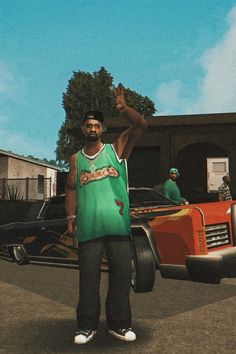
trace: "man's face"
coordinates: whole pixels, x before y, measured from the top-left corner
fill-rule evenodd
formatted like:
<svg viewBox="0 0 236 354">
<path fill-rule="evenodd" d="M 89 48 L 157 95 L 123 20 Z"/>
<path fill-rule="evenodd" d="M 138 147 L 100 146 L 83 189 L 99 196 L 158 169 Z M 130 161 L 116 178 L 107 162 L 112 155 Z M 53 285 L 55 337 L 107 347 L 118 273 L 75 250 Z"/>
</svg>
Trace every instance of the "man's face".
<svg viewBox="0 0 236 354">
<path fill-rule="evenodd" d="M 88 141 L 94 142 L 100 139 L 102 132 L 102 124 L 100 121 L 93 119 L 87 119 L 84 124 L 82 128 L 83 133 L 85 137 Z"/>
<path fill-rule="evenodd" d="M 230 176 L 225 176 L 224 181 L 226 184 L 230 184 L 231 181 Z"/>
<path fill-rule="evenodd" d="M 169 175 L 169 176 L 172 181 L 176 181 L 177 179 L 177 174 L 175 172 L 171 172 Z"/>
</svg>

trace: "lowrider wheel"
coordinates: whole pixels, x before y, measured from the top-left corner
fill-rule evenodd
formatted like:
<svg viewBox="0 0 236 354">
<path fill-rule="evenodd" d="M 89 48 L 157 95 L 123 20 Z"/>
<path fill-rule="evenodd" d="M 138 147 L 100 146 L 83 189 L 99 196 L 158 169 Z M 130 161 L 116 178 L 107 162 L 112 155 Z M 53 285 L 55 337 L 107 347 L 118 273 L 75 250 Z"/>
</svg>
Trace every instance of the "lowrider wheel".
<svg viewBox="0 0 236 354">
<path fill-rule="evenodd" d="M 27 264 L 28 262 L 27 255 L 23 247 L 21 246 L 13 246 L 13 254 L 15 262 L 19 265 Z"/>
<path fill-rule="evenodd" d="M 155 260 L 148 242 L 146 238 L 142 236 L 134 236 L 132 240 L 133 246 L 133 253 L 132 266 L 133 268 L 131 285 L 135 293 L 149 292 L 153 289 L 155 278 Z"/>
</svg>

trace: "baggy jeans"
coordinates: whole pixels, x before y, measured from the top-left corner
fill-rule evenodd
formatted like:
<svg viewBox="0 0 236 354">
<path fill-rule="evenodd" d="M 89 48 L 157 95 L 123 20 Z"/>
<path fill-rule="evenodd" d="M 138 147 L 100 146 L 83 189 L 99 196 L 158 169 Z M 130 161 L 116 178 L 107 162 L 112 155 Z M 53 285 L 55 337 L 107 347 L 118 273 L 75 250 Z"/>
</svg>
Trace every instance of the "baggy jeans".
<svg viewBox="0 0 236 354">
<path fill-rule="evenodd" d="M 131 242 L 129 236 L 108 236 L 89 241 L 79 243 L 79 263 L 80 271 L 79 294 L 79 301 L 76 312 L 77 316 L 77 323 L 78 329 L 89 329 L 96 330 L 98 326 L 100 313 L 100 275 L 101 262 L 104 250 L 107 258 L 109 267 L 108 280 L 108 288 L 105 305 L 107 326 L 109 329 L 128 328 L 131 326 L 130 291 L 132 271 L 131 258 L 132 260 Z"/>
</svg>

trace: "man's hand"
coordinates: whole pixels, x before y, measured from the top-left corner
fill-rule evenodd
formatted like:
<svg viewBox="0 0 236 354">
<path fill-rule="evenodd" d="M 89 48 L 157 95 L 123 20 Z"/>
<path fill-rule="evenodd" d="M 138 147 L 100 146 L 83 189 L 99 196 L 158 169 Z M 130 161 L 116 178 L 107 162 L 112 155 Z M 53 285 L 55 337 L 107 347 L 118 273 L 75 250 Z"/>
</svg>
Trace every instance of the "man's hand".
<svg viewBox="0 0 236 354">
<path fill-rule="evenodd" d="M 78 248 L 78 244 L 79 244 L 77 236 L 77 227 L 75 221 L 75 220 L 76 219 L 72 218 L 67 220 L 67 233 L 71 238 L 72 236 L 72 240 L 73 246 L 74 248 Z"/>
<path fill-rule="evenodd" d="M 116 108 L 121 112 L 125 112 L 127 108 L 126 102 L 124 96 L 124 89 L 122 85 L 117 86 L 119 87 L 113 89 L 114 96 L 116 103 Z"/>
<path fill-rule="evenodd" d="M 71 219 L 67 221 L 67 230 L 69 235 L 72 235 L 74 230 L 75 225 L 75 221 L 72 219 Z"/>
</svg>

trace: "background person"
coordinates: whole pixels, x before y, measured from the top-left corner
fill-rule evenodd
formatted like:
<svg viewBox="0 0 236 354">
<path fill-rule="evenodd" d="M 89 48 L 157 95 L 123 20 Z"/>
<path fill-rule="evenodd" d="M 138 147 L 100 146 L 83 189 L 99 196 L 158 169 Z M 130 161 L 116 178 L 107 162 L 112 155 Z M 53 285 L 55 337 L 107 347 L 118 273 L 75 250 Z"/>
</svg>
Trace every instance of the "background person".
<svg viewBox="0 0 236 354">
<path fill-rule="evenodd" d="M 181 196 L 180 190 L 176 182 L 177 180 L 180 176 L 180 174 L 177 168 L 171 168 L 169 172 L 169 178 L 164 182 L 163 187 L 163 194 L 168 198 L 180 205 L 189 204 L 187 200 Z"/>
<path fill-rule="evenodd" d="M 221 201 L 232 200 L 232 196 L 231 194 L 229 184 L 230 186 L 231 179 L 229 175 L 226 175 L 222 177 L 223 183 L 219 186 L 218 191 L 218 200 Z"/>
<path fill-rule="evenodd" d="M 131 326 L 130 292 L 131 276 L 131 261 L 132 257 L 130 240 L 131 232 L 129 209 L 128 188 L 126 162 L 138 137 L 147 124 L 144 118 L 136 111 L 126 104 L 122 87 L 118 87 L 114 92 L 116 107 L 130 122 L 131 126 L 126 130 L 111 144 L 102 144 L 101 139 L 103 128 L 103 113 L 96 111 L 91 111 L 86 114 L 82 128 L 85 139 L 85 147 L 70 158 L 70 168 L 66 185 L 66 207 L 68 223 L 68 231 L 72 232 L 76 213 L 76 219 L 79 247 L 80 284 L 79 291 L 79 302 L 77 308 L 77 332 L 73 341 L 77 344 L 84 344 L 91 340 L 97 332 L 100 312 L 100 296 L 99 292 L 100 280 L 100 267 L 104 249 L 109 264 L 108 289 L 105 307 L 108 332 L 119 339 L 127 341 L 135 340 L 136 336 Z"/>
</svg>

